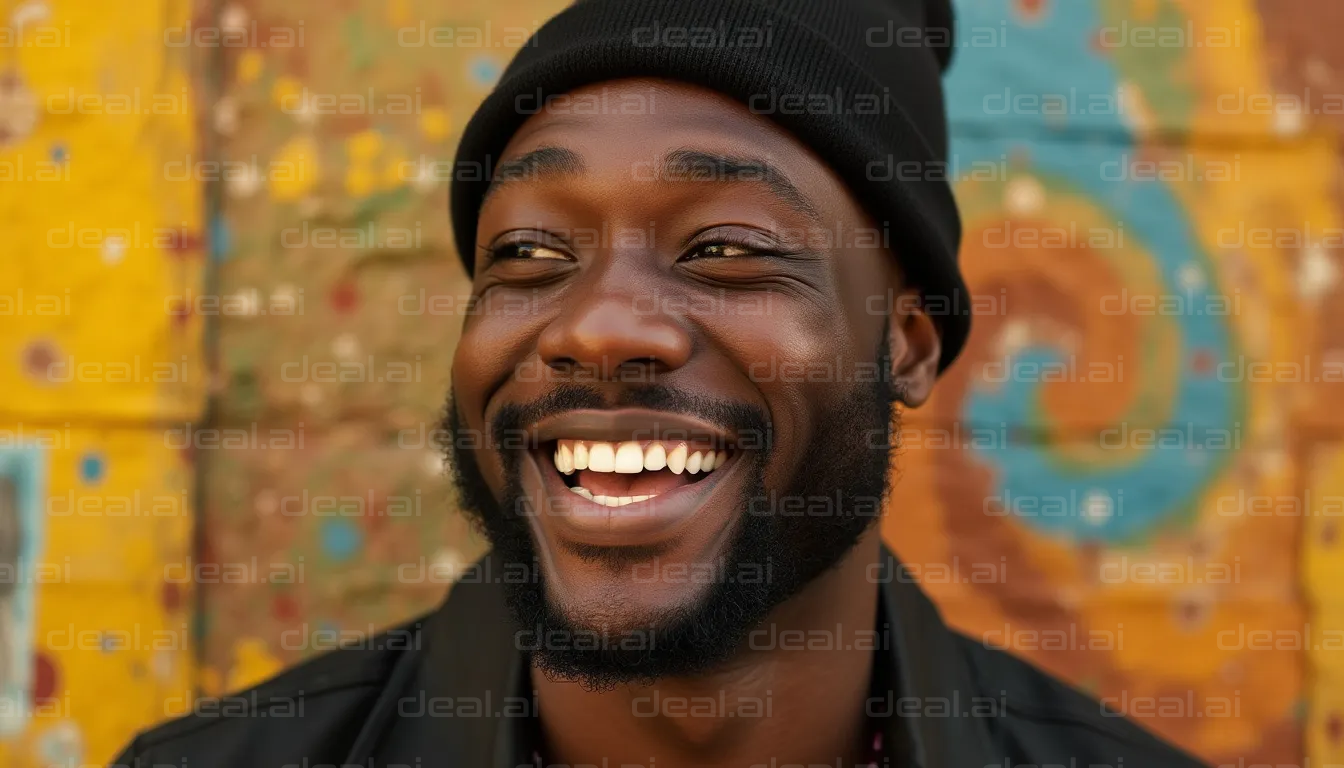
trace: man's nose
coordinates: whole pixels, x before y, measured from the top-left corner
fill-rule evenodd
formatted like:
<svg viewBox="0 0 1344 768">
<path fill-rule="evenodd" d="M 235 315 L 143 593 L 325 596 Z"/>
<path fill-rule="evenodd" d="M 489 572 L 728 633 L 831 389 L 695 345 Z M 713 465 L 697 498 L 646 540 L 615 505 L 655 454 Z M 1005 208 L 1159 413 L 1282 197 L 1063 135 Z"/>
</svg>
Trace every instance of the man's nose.
<svg viewBox="0 0 1344 768">
<path fill-rule="evenodd" d="M 598 295 L 589 294 L 567 309 L 542 332 L 539 341 L 539 356 L 552 369 L 569 370 L 603 379 L 616 378 L 633 366 L 644 366 L 649 373 L 665 373 L 685 365 L 691 355 L 692 339 L 677 317 L 664 311 L 646 296 L 636 296 L 622 292 L 606 292 Z"/>
</svg>

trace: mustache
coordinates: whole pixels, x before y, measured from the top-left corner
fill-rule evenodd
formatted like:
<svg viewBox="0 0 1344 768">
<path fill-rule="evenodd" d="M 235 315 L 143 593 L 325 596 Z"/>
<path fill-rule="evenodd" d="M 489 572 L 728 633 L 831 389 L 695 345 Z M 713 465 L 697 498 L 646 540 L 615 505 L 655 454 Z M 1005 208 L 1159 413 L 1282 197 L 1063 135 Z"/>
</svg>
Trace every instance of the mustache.
<svg viewBox="0 0 1344 768">
<path fill-rule="evenodd" d="M 496 446 L 508 446 L 524 433 L 526 426 L 546 418 L 577 410 L 611 410 L 636 407 L 697 417 L 733 432 L 745 434 L 771 435 L 772 423 L 765 411 L 754 404 L 697 394 L 659 384 L 623 389 L 613 397 L 597 387 L 571 383 L 561 384 L 529 403 L 510 403 L 502 406 L 490 422 L 490 435 Z"/>
</svg>

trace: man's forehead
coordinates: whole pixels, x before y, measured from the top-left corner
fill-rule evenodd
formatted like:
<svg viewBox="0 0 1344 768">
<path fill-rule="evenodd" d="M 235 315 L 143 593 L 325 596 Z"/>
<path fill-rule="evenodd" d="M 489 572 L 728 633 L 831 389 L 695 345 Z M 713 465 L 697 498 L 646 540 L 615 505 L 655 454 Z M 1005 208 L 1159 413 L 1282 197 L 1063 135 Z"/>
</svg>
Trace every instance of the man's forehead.
<svg viewBox="0 0 1344 768">
<path fill-rule="evenodd" d="M 571 91 L 543 105 L 513 136 L 491 172 L 491 181 L 481 203 L 518 182 L 578 179 L 601 174 L 652 182 L 694 182 L 754 184 L 812 219 L 820 219 L 819 207 L 841 184 L 830 169 L 808 147 L 768 118 L 752 113 L 743 103 L 716 91 L 676 81 L 643 78 L 605 82 Z M 621 99 L 622 94 L 643 97 L 633 105 Z"/>
<path fill-rule="evenodd" d="M 812 200 L 779 164 L 768 156 L 756 153 L 736 153 L 692 146 L 680 146 L 665 151 L 642 167 L 630 166 L 631 177 L 668 183 L 755 184 L 767 190 L 779 200 L 817 223 L 822 222 L 822 214 Z M 510 185 L 566 177 L 583 177 L 589 170 L 589 160 L 579 151 L 565 146 L 543 146 L 504 160 L 496 170 L 485 200 Z"/>
<path fill-rule="evenodd" d="M 767 146 L 779 153 L 786 148 L 807 154 L 808 148 L 767 117 L 752 111 L 745 104 L 722 93 L 699 86 L 676 81 L 642 78 L 602 82 L 544 98 L 537 94 L 517 107 L 533 114 L 515 131 L 501 156 L 506 158 L 542 145 L 564 144 L 574 146 L 590 141 L 602 143 L 603 148 L 615 150 L 640 144 L 663 144 L 645 148 L 656 152 L 676 145 L 712 144 L 716 141 L 739 142 L 747 146 Z"/>
</svg>

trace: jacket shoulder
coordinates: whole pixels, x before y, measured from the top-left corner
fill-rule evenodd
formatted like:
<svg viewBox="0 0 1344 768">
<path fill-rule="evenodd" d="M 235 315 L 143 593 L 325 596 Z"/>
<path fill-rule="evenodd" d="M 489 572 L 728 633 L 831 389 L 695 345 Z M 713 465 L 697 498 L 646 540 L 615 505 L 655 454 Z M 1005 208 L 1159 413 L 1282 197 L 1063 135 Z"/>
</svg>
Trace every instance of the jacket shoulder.
<svg viewBox="0 0 1344 768">
<path fill-rule="evenodd" d="M 984 696 L 1003 700 L 1005 712 L 998 722 L 999 736 L 1022 762 L 1039 764 L 1075 761 L 1079 765 L 1137 765 L 1180 768 L 1203 768 L 1204 763 L 1097 700 L 1008 652 L 990 648 L 964 634 L 953 632 Z"/>
<path fill-rule="evenodd" d="M 209 768 L 241 765 L 266 766 L 317 761 L 340 762 L 359 732 L 360 725 L 385 686 L 394 665 L 420 648 L 420 629 L 427 617 L 423 616 L 396 627 L 310 658 L 248 689 L 226 695 L 197 697 L 186 713 L 166 713 L 180 716 L 140 733 L 113 763 L 112 768 L 167 764 Z"/>
</svg>

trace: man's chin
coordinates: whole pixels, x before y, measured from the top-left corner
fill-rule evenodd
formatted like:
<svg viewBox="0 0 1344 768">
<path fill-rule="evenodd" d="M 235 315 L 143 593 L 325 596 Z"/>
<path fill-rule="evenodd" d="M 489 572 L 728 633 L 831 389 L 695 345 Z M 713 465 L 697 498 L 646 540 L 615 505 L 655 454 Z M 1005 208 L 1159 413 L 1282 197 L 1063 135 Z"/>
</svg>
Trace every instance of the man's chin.
<svg viewBox="0 0 1344 768">
<path fill-rule="evenodd" d="M 552 558 L 543 556 L 543 585 L 527 596 L 515 595 L 512 602 L 528 642 L 519 644 L 532 655 L 532 663 L 550 677 L 577 681 L 592 689 L 606 689 L 619 684 L 700 675 L 733 656 L 743 626 L 753 626 L 766 600 L 764 593 L 755 596 L 739 593 L 713 569 L 653 559 L 629 564 L 614 576 L 607 562 L 567 563 L 567 567 L 554 568 Z M 740 612 L 742 606 L 757 602 L 757 611 Z M 689 574 L 704 573 L 699 579 Z"/>
<path fill-rule="evenodd" d="M 699 664 L 679 662 L 670 665 L 666 654 L 678 633 L 677 622 L 689 612 L 676 610 L 669 615 L 655 617 L 647 613 L 611 610 L 609 606 L 584 606 L 568 609 L 554 609 L 549 630 L 535 638 L 535 644 L 529 648 L 534 665 L 550 676 L 577 681 L 594 688 L 602 688 L 621 683 L 648 681 L 670 675 L 688 675 L 705 671 Z"/>
<path fill-rule="evenodd" d="M 704 584 L 633 583 L 626 580 L 619 582 L 603 581 L 601 574 L 587 574 L 584 581 L 592 587 L 574 589 L 575 579 L 556 578 L 547 573 L 547 600 L 554 613 L 561 616 L 572 626 L 600 632 L 642 631 L 647 628 L 664 627 L 680 616 L 689 615 L 705 603 L 709 590 Z"/>
<path fill-rule="evenodd" d="M 620 684 L 636 682 L 650 683 L 662 678 L 692 676 L 707 672 L 726 651 L 715 653 L 707 647 L 704 654 L 686 654 L 686 642 L 695 631 L 688 632 L 688 620 L 694 625 L 694 609 L 671 609 L 669 613 L 656 616 L 644 611 L 628 610 L 620 606 L 586 604 L 561 608 L 548 602 L 544 615 L 535 625 L 519 631 L 520 649 L 527 651 L 534 666 L 551 678 L 577 682 L 590 689 L 605 690 Z"/>
<path fill-rule="evenodd" d="M 626 632 L 646 634 L 674 626 L 706 608 L 716 588 L 723 589 L 741 580 L 738 570 L 758 570 L 742 564 L 735 569 L 728 564 L 741 553 L 734 546 L 743 531 L 743 517 L 739 517 L 701 541 L 689 536 L 648 546 L 594 546 L 549 535 L 535 517 L 530 524 L 532 545 L 538 553 L 548 610 L 576 629 L 602 636 Z"/>
</svg>

